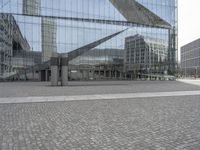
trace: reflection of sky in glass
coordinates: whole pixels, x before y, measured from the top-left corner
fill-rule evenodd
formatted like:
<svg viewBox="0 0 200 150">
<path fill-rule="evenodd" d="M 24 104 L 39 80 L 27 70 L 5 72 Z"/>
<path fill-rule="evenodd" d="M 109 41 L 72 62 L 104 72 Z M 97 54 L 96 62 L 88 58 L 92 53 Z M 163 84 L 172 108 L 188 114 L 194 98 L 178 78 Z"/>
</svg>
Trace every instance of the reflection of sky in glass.
<svg viewBox="0 0 200 150">
<path fill-rule="evenodd" d="M 125 19 L 115 8 L 109 1 L 110 0 L 55 0 L 42 0 L 41 3 L 42 10 L 41 13 L 43 15 L 62 16 L 80 18 L 87 18 L 104 19 L 121 20 L 125 20 Z"/>
<path fill-rule="evenodd" d="M 127 28 L 127 26 L 112 25 L 95 23 L 84 22 L 65 20 L 55 20 L 57 23 L 57 37 L 56 35 L 57 50 L 60 52 L 67 52 L 78 48 L 93 42 L 110 35 L 114 33 L 118 32 Z M 126 31 L 115 37 L 103 43 L 96 48 L 106 48 L 104 47 L 111 48 L 124 49 L 124 42 L 125 37 L 130 36 L 132 36 L 136 34 L 140 34 L 146 36 L 151 36 L 155 38 L 158 38 L 168 40 L 168 31 L 164 29 L 151 28 L 137 27 L 131 27 Z M 34 17 L 14 16 L 17 21 L 23 36 L 28 40 L 30 45 L 33 50 L 37 51 L 41 51 L 41 18 L 39 17 Z"/>
<path fill-rule="evenodd" d="M 21 32 L 24 37 L 25 38 L 26 38 L 32 50 L 37 51 L 41 51 L 41 18 L 37 17 L 32 17 L 17 15 L 14 16 L 19 26 Z"/>
<path fill-rule="evenodd" d="M 39 0 L 41 5 L 40 10 L 41 15 L 54 16 L 72 17 L 79 18 L 103 19 L 120 20 L 125 21 L 125 19 L 119 12 L 110 2 L 109 0 Z M 174 23 L 175 17 L 174 6 L 175 8 L 175 0 L 135 0 L 137 1 L 156 14 L 162 18 L 170 23 Z M 3 12 L 9 12 L 22 14 L 22 0 L 2 0 L 0 3 L 0 7 Z"/>
<path fill-rule="evenodd" d="M 75 21 L 56 19 L 57 27 L 57 32 L 56 36 L 57 50 L 60 52 L 67 52 L 75 49 L 100 39 L 117 32 L 123 30 L 127 28 L 127 26 L 121 26 L 105 24 L 82 22 Z M 54 16 L 62 16 L 71 17 L 104 19 L 119 20 L 125 20 L 125 19 L 108 0 L 41 0 L 41 6 L 40 11 L 41 15 Z M 125 37 L 132 36 L 136 34 L 140 34 L 146 36 L 161 39 L 168 41 L 168 31 L 164 29 L 149 28 L 139 27 L 129 27 L 128 30 L 113 38 L 101 44 L 96 48 L 111 48 L 124 49 Z M 31 48 L 36 51 L 41 51 L 41 42 L 42 44 L 41 35 L 41 17 L 27 17 L 20 15 L 14 17 L 17 21 L 23 35 L 27 39 L 29 43 Z M 171 10 L 174 10 L 174 0 L 136 0 L 155 13 L 162 18 L 172 23 L 174 19 L 174 15 Z M 1 11 L 5 12 L 9 12 L 22 14 L 22 0 L 4 0 L 0 2 Z"/>
</svg>

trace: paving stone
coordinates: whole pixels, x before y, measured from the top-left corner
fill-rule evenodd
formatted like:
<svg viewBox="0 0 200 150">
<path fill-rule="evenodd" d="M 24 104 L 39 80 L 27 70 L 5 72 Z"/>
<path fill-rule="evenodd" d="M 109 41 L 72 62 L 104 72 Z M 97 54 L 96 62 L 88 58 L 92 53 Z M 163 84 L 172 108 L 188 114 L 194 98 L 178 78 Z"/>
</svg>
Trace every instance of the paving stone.
<svg viewBox="0 0 200 150">
<path fill-rule="evenodd" d="M 88 150 L 92 149 L 125 150 L 130 149 L 145 150 L 170 150 L 174 149 L 181 150 L 185 149 L 186 150 L 200 149 L 200 96 L 181 96 L 177 97 L 168 97 L 146 98 L 111 100 L 60 102 L 29 103 L 19 104 L 0 104 L 0 149 L 27 150 L 43 150 L 50 149 L 55 150 L 76 149 L 74 150 L 83 149 Z"/>
<path fill-rule="evenodd" d="M 162 92 L 181 91 L 185 91 L 200 90 L 200 86 L 197 86 L 180 82 L 176 81 L 90 81 L 80 82 L 70 81 L 69 86 L 63 87 L 51 87 L 49 82 L 6 82 L 0 83 L 0 97 L 19 97 L 40 96 L 59 96 L 80 95 L 102 94 L 128 93 L 149 92 Z"/>
</svg>

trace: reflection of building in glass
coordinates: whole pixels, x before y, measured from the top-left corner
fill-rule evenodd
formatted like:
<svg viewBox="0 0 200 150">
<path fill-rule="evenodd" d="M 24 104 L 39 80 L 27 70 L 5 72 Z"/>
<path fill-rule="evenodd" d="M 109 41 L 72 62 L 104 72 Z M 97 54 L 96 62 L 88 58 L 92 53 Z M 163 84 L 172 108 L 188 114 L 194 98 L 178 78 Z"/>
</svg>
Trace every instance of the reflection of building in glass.
<svg viewBox="0 0 200 150">
<path fill-rule="evenodd" d="M 56 24 L 56 20 L 49 18 L 42 18 L 42 61 L 44 62 L 50 60 L 51 54 L 52 56 L 52 52 L 56 52 L 57 51 L 56 48 L 56 30 L 57 32 Z"/>
<path fill-rule="evenodd" d="M 15 19 L 12 15 L 6 14 L 0 14 L 0 30 L 1 34 L 0 39 L 1 46 L 0 47 L 0 60 L 1 67 L 0 71 L 1 75 L 8 73 L 13 72 L 13 63 L 12 61 L 15 56 L 15 54 L 21 51 L 30 51 L 30 47 L 26 39 L 22 35 L 18 25 L 17 24 Z"/>
<path fill-rule="evenodd" d="M 0 37 L 0 75 L 1 77 L 4 73 L 8 73 L 11 72 L 11 64 L 12 48 L 12 39 L 10 35 L 9 34 L 10 29 L 12 25 L 10 24 L 8 20 L 10 19 L 10 15 L 6 15 L 0 14 L 0 34 L 1 32 Z"/>
<path fill-rule="evenodd" d="M 167 43 L 165 43 L 165 41 L 158 39 L 149 37 L 145 37 L 140 35 L 134 35 L 136 36 L 131 36 L 126 38 L 125 41 L 125 65 L 126 71 L 137 71 L 145 73 L 150 73 L 146 71 L 150 71 L 156 73 L 163 73 L 166 66 L 168 51 Z"/>
<path fill-rule="evenodd" d="M 33 51 L 29 51 L 22 50 L 18 51 L 14 51 L 14 53 L 12 59 L 12 67 L 14 71 L 19 71 L 17 70 L 28 68 L 30 67 L 41 63 L 41 52 Z"/>
<path fill-rule="evenodd" d="M 39 15 L 40 5 L 40 0 L 23 0 L 23 14 L 30 15 Z"/>
<path fill-rule="evenodd" d="M 11 62 L 13 57 L 24 58 L 19 55 L 28 56 L 23 51 L 38 51 L 42 54 L 34 55 L 28 57 L 29 60 L 23 61 L 24 66 L 29 66 L 42 62 L 41 66 L 31 66 L 41 74 L 41 79 L 46 80 L 50 78 L 49 64 L 49 60 L 53 52 L 64 53 L 68 53 L 70 57 L 69 68 L 73 73 L 69 75 L 72 80 L 76 71 L 82 72 L 85 76 L 79 75 L 78 80 L 91 78 L 85 75 L 94 72 L 95 78 L 118 78 L 116 79 L 126 78 L 132 69 L 140 66 L 140 70 L 147 72 L 151 71 L 151 73 L 157 72 L 158 66 L 163 70 L 167 69 L 169 74 L 175 74 L 177 62 L 177 0 L 162 0 L 158 1 L 152 0 L 78 0 L 20 0 L 13 0 L 8 2 L 0 1 L 0 15 L 10 14 L 11 18 L 0 22 L 2 35 L 0 33 L 1 43 L 1 67 L 4 72 L 12 72 L 13 66 Z M 13 49 L 17 49 L 17 55 L 14 56 Z M 137 47 L 137 38 L 141 39 Z M 136 47 L 131 44 L 136 42 Z M 39 60 L 35 58 L 42 56 Z M 16 30 L 9 30 L 14 27 Z M 139 55 L 138 59 L 134 58 Z M 134 57 L 130 53 L 134 53 Z"/>
<path fill-rule="evenodd" d="M 115 78 L 120 77 L 120 73 L 122 75 L 123 70 L 124 50 L 122 49 L 93 49 L 89 51 L 78 57 L 70 62 L 71 66 L 70 68 L 71 72 L 71 79 L 75 79 L 74 80 L 78 79 L 82 79 L 82 78 L 86 80 L 89 79 L 100 79 Z"/>
<path fill-rule="evenodd" d="M 75 59 L 73 59 L 71 63 L 73 64 L 82 65 L 92 65 L 107 64 L 111 64 L 117 61 L 117 59 L 121 60 L 123 60 L 123 58 L 124 50 L 122 49 L 95 49 L 91 50 L 78 57 Z M 122 62 L 124 61 L 120 61 Z"/>
<path fill-rule="evenodd" d="M 181 64 L 182 74 L 186 76 L 191 76 L 196 75 L 200 76 L 200 39 L 198 39 L 188 44 L 183 46 L 182 48 L 181 46 Z"/>
<path fill-rule="evenodd" d="M 110 0 L 113 4 L 123 15 L 128 21 L 132 22 L 136 22 L 141 24 L 152 25 L 167 26 L 171 26 L 167 22 L 162 19 L 157 15 L 151 11 L 135 0 L 126 0 L 126 2 L 125 2 L 121 0 Z"/>
<path fill-rule="evenodd" d="M 41 52 L 36 52 L 29 50 L 31 49 L 27 39 L 24 38 L 17 23 L 15 19 L 12 15 L 6 14 L 0 14 L 0 30 L 1 34 L 0 39 L 1 46 L 0 47 L 0 66 L 1 64 L 0 74 L 1 76 L 11 74 L 18 70 L 26 68 L 36 64 L 41 63 Z"/>
</svg>

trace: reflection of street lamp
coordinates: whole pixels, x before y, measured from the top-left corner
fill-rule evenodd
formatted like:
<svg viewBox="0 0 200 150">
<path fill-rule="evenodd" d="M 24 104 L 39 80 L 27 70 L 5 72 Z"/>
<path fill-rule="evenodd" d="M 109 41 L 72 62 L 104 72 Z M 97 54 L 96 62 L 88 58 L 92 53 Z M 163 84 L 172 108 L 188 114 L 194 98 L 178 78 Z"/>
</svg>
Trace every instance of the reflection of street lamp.
<svg viewBox="0 0 200 150">
<path fill-rule="evenodd" d="M 148 66 L 147 70 L 148 74 L 148 79 L 150 75 L 150 68 Z"/>
<path fill-rule="evenodd" d="M 197 76 L 197 65 L 195 68 L 195 80 Z"/>
<path fill-rule="evenodd" d="M 186 61 L 185 63 L 185 79 L 186 77 Z"/>
</svg>

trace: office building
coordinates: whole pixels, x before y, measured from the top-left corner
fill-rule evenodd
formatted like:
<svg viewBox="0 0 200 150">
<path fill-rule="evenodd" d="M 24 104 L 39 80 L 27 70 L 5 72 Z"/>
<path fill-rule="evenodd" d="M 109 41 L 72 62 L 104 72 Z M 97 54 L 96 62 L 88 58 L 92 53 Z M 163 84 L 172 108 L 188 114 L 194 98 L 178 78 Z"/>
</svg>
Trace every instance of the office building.
<svg viewBox="0 0 200 150">
<path fill-rule="evenodd" d="M 198 39 L 181 47 L 181 67 L 182 75 L 187 77 L 188 76 L 200 76 L 200 39 Z"/>
</svg>

